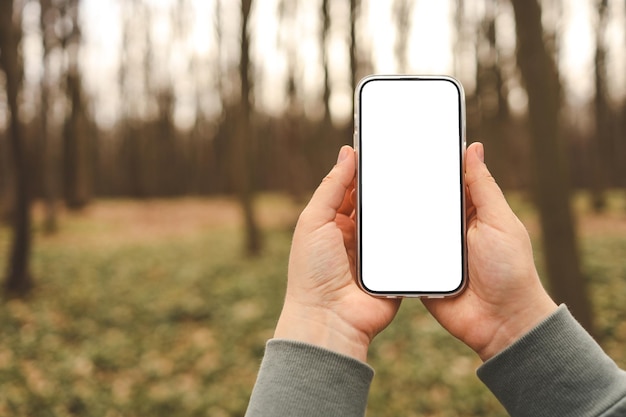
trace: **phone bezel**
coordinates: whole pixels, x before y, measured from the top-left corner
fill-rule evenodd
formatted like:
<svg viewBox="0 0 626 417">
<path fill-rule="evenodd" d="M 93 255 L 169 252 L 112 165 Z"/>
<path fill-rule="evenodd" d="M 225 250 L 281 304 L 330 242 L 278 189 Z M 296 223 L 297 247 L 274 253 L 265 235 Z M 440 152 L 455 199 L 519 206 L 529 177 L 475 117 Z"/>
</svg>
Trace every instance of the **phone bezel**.
<svg viewBox="0 0 626 417">
<path fill-rule="evenodd" d="M 357 282 L 361 289 L 370 295 L 378 297 L 395 298 L 415 297 L 420 298 L 440 298 L 453 297 L 459 294 L 465 289 L 468 280 L 467 263 L 467 253 L 465 175 L 466 130 L 465 109 L 465 99 L 463 87 L 460 82 L 453 77 L 446 75 L 372 75 L 362 78 L 355 89 L 354 106 L 354 148 L 357 156 L 356 191 L 356 238 L 357 242 L 356 259 L 356 266 Z M 459 138 L 460 178 L 461 232 L 462 252 L 461 256 L 462 262 L 462 276 L 458 287 L 450 291 L 435 292 L 429 291 L 375 291 L 368 288 L 363 282 L 361 273 L 362 257 L 361 236 L 362 232 L 361 217 L 361 148 L 361 96 L 363 88 L 367 83 L 374 81 L 446 81 L 452 83 L 458 91 L 459 119 Z"/>
</svg>

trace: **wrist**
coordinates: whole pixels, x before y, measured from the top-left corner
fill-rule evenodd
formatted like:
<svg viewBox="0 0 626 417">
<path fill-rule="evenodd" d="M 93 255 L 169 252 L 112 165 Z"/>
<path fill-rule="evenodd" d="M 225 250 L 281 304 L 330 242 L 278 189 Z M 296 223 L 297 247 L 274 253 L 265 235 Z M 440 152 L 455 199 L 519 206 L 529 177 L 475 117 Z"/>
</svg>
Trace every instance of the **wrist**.
<svg viewBox="0 0 626 417">
<path fill-rule="evenodd" d="M 558 307 L 546 293 L 543 297 L 536 302 L 507 314 L 488 344 L 476 351 L 480 357 L 484 362 L 506 349 L 529 332 L 556 311 Z"/>
<path fill-rule="evenodd" d="M 369 337 L 351 326 L 331 310 L 323 308 L 309 306 L 295 305 L 286 302 L 283 308 L 274 333 L 275 338 L 294 340 L 318 346 L 356 359 L 365 363 L 370 342 Z"/>
</svg>

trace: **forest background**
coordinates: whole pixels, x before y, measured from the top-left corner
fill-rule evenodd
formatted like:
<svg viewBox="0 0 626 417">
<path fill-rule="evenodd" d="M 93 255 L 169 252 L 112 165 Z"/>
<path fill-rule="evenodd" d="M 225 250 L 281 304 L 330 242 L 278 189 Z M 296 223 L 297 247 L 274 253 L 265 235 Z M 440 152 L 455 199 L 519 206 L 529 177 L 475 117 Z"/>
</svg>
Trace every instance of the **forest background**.
<svg viewBox="0 0 626 417">
<path fill-rule="evenodd" d="M 541 275 L 556 301 L 564 302 L 623 367 L 626 359 L 618 347 L 626 341 L 625 315 L 626 241 L 626 2 L 619 0 L 451 0 L 447 1 L 287 0 L 143 0 L 98 2 L 94 0 L 1 0 L 0 5 L 0 263 L 6 296 L 0 309 L 0 383 L 11 388 L 0 393 L 0 415 L 168 415 L 173 409 L 191 415 L 242 415 L 264 344 L 277 317 L 283 293 L 289 236 L 301 207 L 334 162 L 339 145 L 352 142 L 353 88 L 360 78 L 371 73 L 445 73 L 457 77 L 466 89 L 467 139 L 485 142 L 488 166 L 532 234 Z M 472 375 L 477 360 L 438 329 L 417 303 L 406 303 L 398 319 L 373 349 L 372 362 L 380 371 L 369 408 L 376 415 L 450 415 L 462 414 L 501 415 L 503 411 Z M 402 399 L 400 388 L 409 384 L 426 393 L 422 398 Z"/>
</svg>

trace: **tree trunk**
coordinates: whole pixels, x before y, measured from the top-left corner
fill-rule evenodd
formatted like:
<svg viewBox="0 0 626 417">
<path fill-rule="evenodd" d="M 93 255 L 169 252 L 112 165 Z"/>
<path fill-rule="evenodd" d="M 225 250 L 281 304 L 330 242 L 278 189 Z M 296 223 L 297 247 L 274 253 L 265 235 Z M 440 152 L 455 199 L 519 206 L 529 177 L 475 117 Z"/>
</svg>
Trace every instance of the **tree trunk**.
<svg viewBox="0 0 626 417">
<path fill-rule="evenodd" d="M 411 15 L 414 5 L 414 0 L 394 0 L 392 7 L 392 17 L 396 31 L 396 38 L 394 47 L 394 51 L 397 67 L 397 71 L 402 74 L 408 73 L 408 65 L 407 58 L 409 35 L 410 35 L 412 18 Z"/>
<path fill-rule="evenodd" d="M 619 114 L 618 127 L 619 131 L 618 131 L 616 147 L 617 147 L 616 158 L 618 184 L 626 190 L 626 97 L 623 97 L 621 110 Z M 625 33 L 624 43 L 626 46 L 626 31 Z M 626 20 L 626 6 L 624 10 L 625 12 L 624 17 Z"/>
<path fill-rule="evenodd" d="M 606 66 L 606 49 L 604 43 L 604 34 L 606 27 L 606 21 L 608 4 L 607 0 L 601 0 L 598 4 L 598 20 L 596 29 L 595 72 L 595 95 L 594 99 L 595 121 L 595 137 L 591 139 L 589 155 L 591 159 L 590 192 L 592 200 L 592 208 L 597 212 L 603 211 L 606 207 L 606 192 L 609 175 L 610 164 L 612 158 L 608 151 L 610 139 L 610 118 L 607 93 Z"/>
<path fill-rule="evenodd" d="M 14 175 L 12 167 L 12 162 L 11 147 L 9 143 L 8 136 L 9 132 L 5 131 L 0 132 L 0 224 L 10 224 L 11 220 L 11 214 L 14 207 L 15 193 L 14 189 L 15 185 Z"/>
<path fill-rule="evenodd" d="M 333 159 L 338 144 L 343 142 L 344 138 L 338 138 L 337 130 L 333 127 L 331 111 L 331 94 L 332 92 L 329 62 L 329 45 L 331 21 L 331 9 L 330 0 L 322 0 L 321 7 L 321 25 L 319 36 L 323 76 L 322 85 L 322 95 L 323 117 L 312 137 L 311 145 L 314 170 L 314 175 L 319 176 L 326 172 L 327 168 Z"/>
<path fill-rule="evenodd" d="M 357 82 L 358 82 L 357 77 L 357 54 L 356 31 L 356 25 L 357 13 L 359 12 L 360 4 L 359 0 L 350 0 L 350 47 L 349 51 L 350 71 L 350 79 L 352 90 L 353 92 L 355 90 Z M 350 114 L 354 114 L 354 110 Z"/>
<path fill-rule="evenodd" d="M 240 71 L 240 94 L 241 104 L 239 109 L 241 121 L 234 137 L 236 142 L 235 151 L 236 162 L 235 167 L 235 174 L 240 202 L 243 212 L 246 236 L 245 249 L 249 256 L 257 255 L 261 249 L 260 231 L 255 218 L 252 173 L 254 151 L 253 132 L 251 121 L 252 113 L 251 96 L 250 61 L 249 46 L 250 42 L 248 30 L 249 16 L 253 0 L 241 0 L 241 46 Z"/>
<path fill-rule="evenodd" d="M 559 133 L 560 84 L 554 60 L 547 50 L 543 40 L 543 32 L 540 7 L 537 0 L 512 0 L 515 15 L 517 38 L 517 59 L 528 94 L 528 107 L 531 136 L 531 153 L 533 162 L 535 198 L 539 211 L 545 257 L 551 292 L 556 302 L 567 304 L 574 315 L 588 331 L 592 331 L 592 315 L 586 282 L 581 272 L 579 256 L 570 201 L 570 190 L 566 162 Z"/>
<path fill-rule="evenodd" d="M 55 172 L 52 161 L 55 159 L 52 156 L 54 150 L 51 144 L 51 138 L 49 127 L 48 115 L 50 90 L 49 79 L 50 67 L 49 58 L 52 40 L 50 38 L 54 30 L 52 26 L 58 22 L 54 21 L 50 22 L 48 17 L 53 7 L 51 0 L 39 0 L 40 8 L 40 26 L 42 37 L 43 50 L 42 63 L 42 77 L 40 86 L 41 92 L 40 119 L 40 128 L 38 149 L 40 168 L 40 176 L 42 195 L 45 210 L 43 228 L 44 232 L 50 234 L 56 232 L 57 228 L 57 223 L 55 183 Z"/>
<path fill-rule="evenodd" d="M 328 52 L 328 41 L 330 25 L 330 7 L 329 0 L 322 0 L 322 26 L 320 34 L 320 44 L 323 69 L 323 93 L 324 115 L 323 124 L 324 128 L 328 127 L 331 123 L 330 104 L 331 91 L 330 82 L 330 76 Z"/>
<path fill-rule="evenodd" d="M 9 127 L 11 154 L 14 166 L 15 192 L 15 206 L 13 212 L 13 239 L 9 258 L 8 271 L 5 282 L 5 289 L 10 295 L 24 296 L 33 288 L 33 281 L 29 271 L 29 260 L 31 244 L 30 229 L 31 225 L 30 212 L 30 198 L 27 175 L 28 171 L 26 146 L 19 119 L 18 98 L 19 87 L 21 83 L 20 68 L 18 49 L 20 28 L 15 26 L 13 22 L 13 0 L 0 1 L 0 64 L 5 73 L 7 100 L 10 112 Z"/>
<path fill-rule="evenodd" d="M 480 136 L 484 141 L 486 146 L 490 151 L 487 162 L 493 175 L 501 185 L 506 187 L 511 183 L 509 173 L 511 163 L 508 159 L 505 128 L 509 118 L 509 110 L 505 92 L 506 87 L 502 67 L 504 59 L 498 49 L 496 25 L 496 18 L 499 12 L 497 0 L 490 0 L 485 2 L 485 9 L 482 23 L 478 30 L 477 36 L 479 40 L 476 45 L 476 88 L 475 93 L 479 101 L 480 111 Z"/>
<path fill-rule="evenodd" d="M 63 46 L 68 58 L 66 81 L 66 86 L 70 109 L 65 121 L 64 131 L 63 162 L 63 191 L 67 206 L 72 209 L 80 209 L 88 203 L 91 196 L 90 185 L 90 153 L 88 137 L 86 133 L 84 106 L 82 95 L 82 83 L 78 61 L 78 56 L 80 40 L 79 19 L 79 0 L 70 0 L 66 6 L 66 17 L 72 21 L 72 29 L 70 33 L 66 34 L 63 39 Z"/>
</svg>

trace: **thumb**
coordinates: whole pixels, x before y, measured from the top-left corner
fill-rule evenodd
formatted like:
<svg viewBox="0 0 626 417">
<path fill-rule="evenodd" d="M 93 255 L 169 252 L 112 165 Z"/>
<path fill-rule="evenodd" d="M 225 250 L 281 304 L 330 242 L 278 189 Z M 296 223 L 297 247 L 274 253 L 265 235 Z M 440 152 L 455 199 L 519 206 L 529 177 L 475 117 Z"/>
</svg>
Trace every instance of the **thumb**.
<svg viewBox="0 0 626 417">
<path fill-rule="evenodd" d="M 466 153 L 466 160 L 465 177 L 470 196 L 471 201 L 475 209 L 478 220 L 489 223 L 494 224 L 494 221 L 500 219 L 504 213 L 512 212 L 500 188 L 484 162 L 484 147 L 482 143 L 476 142 L 469 146 Z"/>
<path fill-rule="evenodd" d="M 352 185 L 355 175 L 356 162 L 354 150 L 349 146 L 345 144 L 340 150 L 336 164 L 322 181 L 314 193 L 303 213 L 306 216 L 310 226 L 317 227 L 334 220 L 340 207 L 344 201 L 347 191 Z"/>
</svg>

